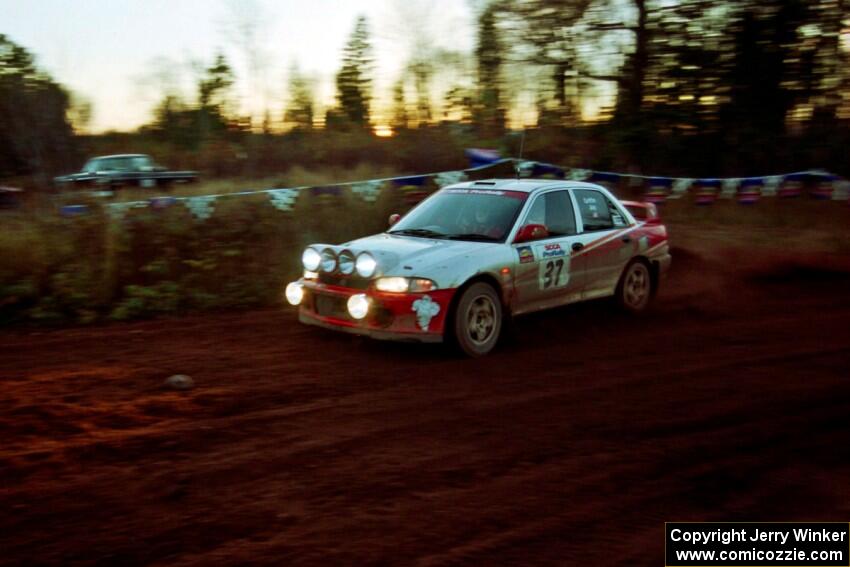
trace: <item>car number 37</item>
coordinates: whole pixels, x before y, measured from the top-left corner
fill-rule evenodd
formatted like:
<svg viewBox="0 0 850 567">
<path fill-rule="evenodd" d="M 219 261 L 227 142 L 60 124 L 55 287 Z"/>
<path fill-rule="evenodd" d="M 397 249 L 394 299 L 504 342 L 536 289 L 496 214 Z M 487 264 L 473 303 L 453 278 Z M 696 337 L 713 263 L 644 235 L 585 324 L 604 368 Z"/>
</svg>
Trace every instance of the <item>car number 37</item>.
<svg viewBox="0 0 850 567">
<path fill-rule="evenodd" d="M 544 290 L 548 289 L 564 287 L 569 281 L 569 257 L 562 257 L 556 259 L 540 262 L 539 277 L 540 288 Z"/>
</svg>

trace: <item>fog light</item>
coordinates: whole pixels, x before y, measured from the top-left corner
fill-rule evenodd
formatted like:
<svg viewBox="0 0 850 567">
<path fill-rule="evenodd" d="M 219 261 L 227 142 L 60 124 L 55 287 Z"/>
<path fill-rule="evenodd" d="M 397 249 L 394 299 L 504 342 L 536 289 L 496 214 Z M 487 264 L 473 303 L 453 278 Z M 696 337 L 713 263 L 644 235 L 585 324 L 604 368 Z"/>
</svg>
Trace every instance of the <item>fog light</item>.
<svg viewBox="0 0 850 567">
<path fill-rule="evenodd" d="M 297 282 L 292 282 L 287 285 L 285 291 L 285 295 L 287 300 L 291 305 L 296 306 L 300 304 L 303 299 L 304 294 L 303 285 Z"/>
<path fill-rule="evenodd" d="M 347 302 L 347 309 L 352 318 L 359 320 L 365 318 L 369 309 L 369 298 L 364 294 L 355 294 L 350 297 Z"/>
<path fill-rule="evenodd" d="M 302 253 L 302 263 L 305 270 L 312 271 L 318 271 L 321 261 L 321 256 L 318 251 L 313 248 L 309 247 Z"/>
</svg>

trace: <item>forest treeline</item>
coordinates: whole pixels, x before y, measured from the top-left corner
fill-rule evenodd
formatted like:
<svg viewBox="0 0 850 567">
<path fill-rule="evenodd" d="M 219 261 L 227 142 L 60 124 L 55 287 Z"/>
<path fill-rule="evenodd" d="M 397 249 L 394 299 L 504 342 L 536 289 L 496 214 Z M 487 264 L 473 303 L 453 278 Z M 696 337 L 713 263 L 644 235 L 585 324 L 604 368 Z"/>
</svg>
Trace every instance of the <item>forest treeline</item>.
<svg viewBox="0 0 850 567">
<path fill-rule="evenodd" d="M 0 180 L 13 178 L 33 187 L 49 187 L 51 175 L 76 169 L 87 155 L 130 151 L 150 153 L 171 167 L 196 169 L 208 177 L 256 177 L 279 173 L 291 167 L 351 166 L 366 161 L 414 173 L 463 166 L 463 147 L 490 147 L 514 156 L 518 150 L 520 126 L 527 126 L 525 149 L 527 157 L 580 167 L 659 175 L 753 175 L 819 167 L 850 176 L 850 0 L 494 0 L 476 3 L 476 43 L 471 53 L 454 53 L 432 47 L 423 39 L 391 88 L 391 107 L 376 114 L 374 31 L 364 16 L 357 19 L 344 47 L 335 80 L 335 101 L 330 107 L 316 102 L 315 80 L 293 65 L 289 71 L 282 116 L 242 116 L 234 103 L 235 68 L 223 53 L 213 54 L 198 75 L 192 96 L 164 93 L 148 124 L 131 133 L 84 134 L 82 128 L 93 109 L 37 66 L 33 53 L 0 34 Z"/>
</svg>

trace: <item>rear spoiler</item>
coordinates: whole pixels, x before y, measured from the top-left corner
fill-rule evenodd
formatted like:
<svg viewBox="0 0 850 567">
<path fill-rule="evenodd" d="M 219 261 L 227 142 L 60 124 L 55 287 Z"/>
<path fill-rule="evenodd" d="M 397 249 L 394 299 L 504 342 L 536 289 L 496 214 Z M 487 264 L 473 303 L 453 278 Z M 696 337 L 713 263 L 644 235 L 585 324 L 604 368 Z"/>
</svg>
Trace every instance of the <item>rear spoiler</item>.
<svg viewBox="0 0 850 567">
<path fill-rule="evenodd" d="M 660 223 L 660 216 L 657 208 L 655 204 L 646 202 L 628 201 L 621 201 L 621 203 L 632 215 L 638 222 L 643 222 L 655 224 Z"/>
</svg>

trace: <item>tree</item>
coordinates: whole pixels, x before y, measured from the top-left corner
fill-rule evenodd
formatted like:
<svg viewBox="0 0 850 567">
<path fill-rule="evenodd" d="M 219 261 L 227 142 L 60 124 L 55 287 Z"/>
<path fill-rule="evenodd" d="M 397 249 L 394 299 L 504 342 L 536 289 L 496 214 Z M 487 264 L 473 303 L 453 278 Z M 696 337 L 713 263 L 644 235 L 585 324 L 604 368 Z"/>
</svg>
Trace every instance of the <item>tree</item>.
<svg viewBox="0 0 850 567">
<path fill-rule="evenodd" d="M 344 48 L 342 66 L 336 78 L 338 109 L 342 116 L 349 124 L 364 128 L 369 126 L 370 117 L 371 79 L 370 75 L 372 66 L 371 48 L 367 21 L 365 16 L 359 16 L 356 21 L 355 27 Z"/>
<path fill-rule="evenodd" d="M 404 79 L 400 78 L 395 84 L 393 88 L 393 112 L 392 127 L 395 132 L 409 128 L 409 115 L 406 102 L 404 88 Z"/>
<path fill-rule="evenodd" d="M 211 65 L 206 69 L 203 77 L 198 82 L 198 107 L 197 116 L 199 137 L 201 142 L 205 141 L 213 130 L 221 131 L 227 128 L 226 108 L 227 104 L 227 96 L 234 82 L 234 74 L 224 55 L 218 54 Z"/>
<path fill-rule="evenodd" d="M 476 120 L 486 138 L 503 133 L 505 124 L 505 114 L 502 98 L 502 83 L 501 70 L 503 59 L 503 49 L 496 23 L 497 15 L 495 5 L 490 4 L 482 12 L 478 21 L 478 31 L 477 44 L 475 52 L 477 62 L 478 78 L 478 106 Z"/>
<path fill-rule="evenodd" d="M 296 63 L 290 66 L 288 82 L 288 100 L 284 117 L 284 121 L 296 129 L 309 130 L 313 128 L 314 112 L 314 105 L 313 86 L 311 81 L 301 73 Z"/>
<path fill-rule="evenodd" d="M 561 115 L 572 115 L 571 103 L 567 90 L 567 82 L 570 77 L 577 77 L 581 69 L 577 49 L 579 32 L 578 25 L 593 0 L 500 0 L 493 4 L 493 9 L 505 16 L 514 45 L 514 58 L 521 63 L 537 65 L 550 69 L 556 103 Z"/>
<path fill-rule="evenodd" d="M 416 97 L 416 115 L 415 117 L 417 125 L 426 125 L 431 122 L 433 114 L 431 104 L 431 99 L 430 90 L 432 77 L 434 72 L 434 68 L 431 62 L 425 58 L 417 58 L 409 63 L 409 71 L 412 76 Z"/>
<path fill-rule="evenodd" d="M 212 65 L 205 70 L 205 76 L 199 81 L 198 88 L 198 97 L 200 107 L 220 112 L 226 101 L 225 96 L 227 92 L 234 83 L 234 75 L 232 69 L 223 54 L 218 54 L 215 59 Z"/>
<path fill-rule="evenodd" d="M 70 106 L 70 97 L 64 88 L 36 66 L 34 57 L 24 48 L 14 43 L 4 35 L 0 34 L 0 176 L 33 175 L 38 183 L 44 186 L 48 181 L 48 175 L 70 167 L 76 159 L 76 146 L 72 128 L 67 117 Z"/>
</svg>

